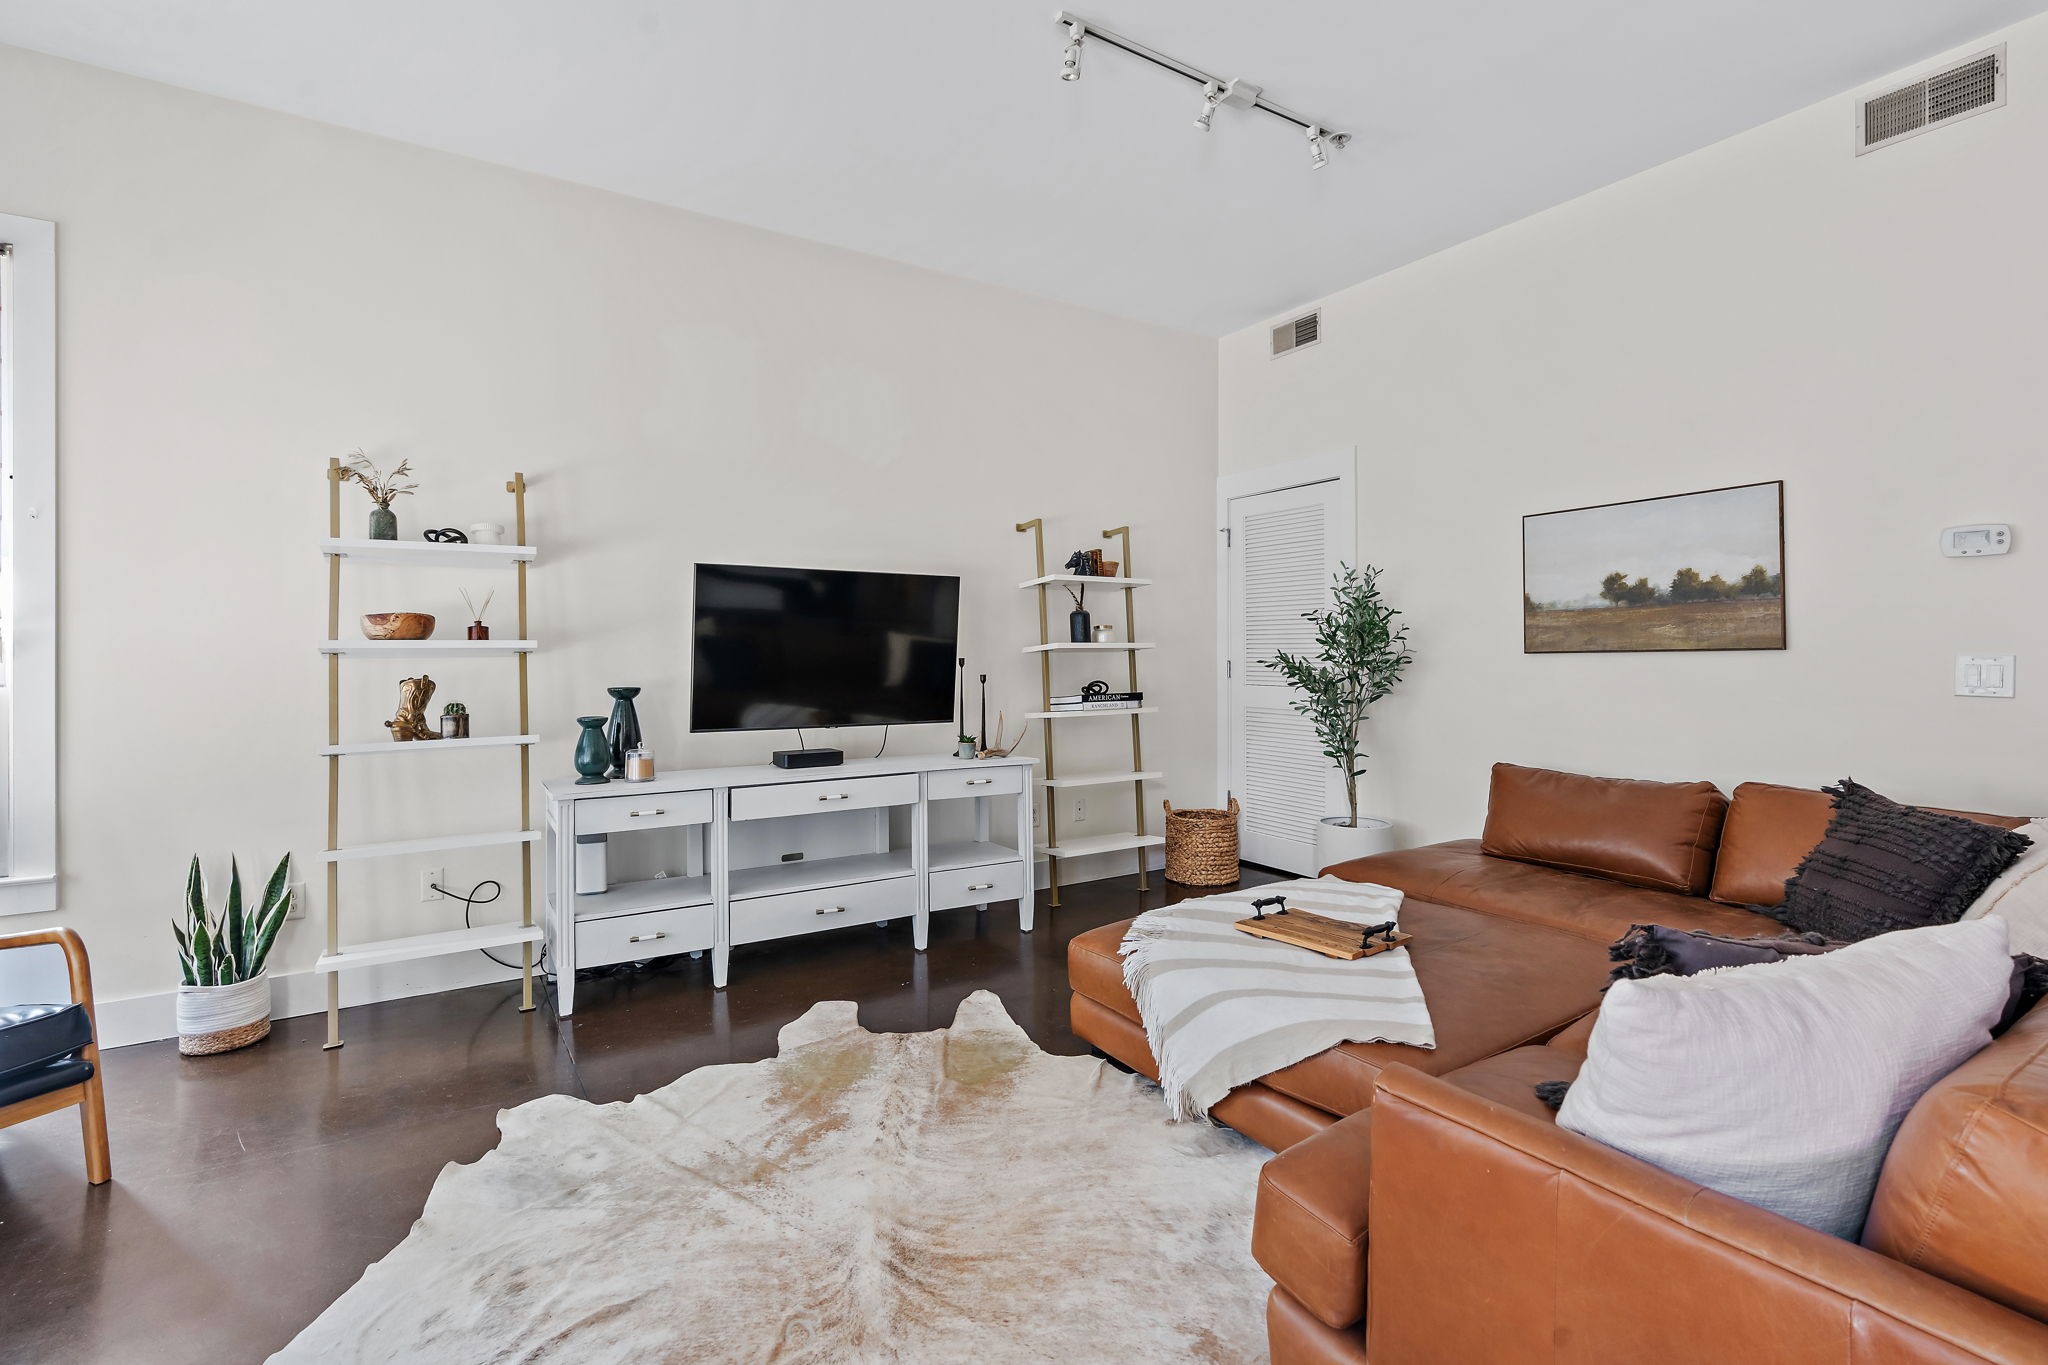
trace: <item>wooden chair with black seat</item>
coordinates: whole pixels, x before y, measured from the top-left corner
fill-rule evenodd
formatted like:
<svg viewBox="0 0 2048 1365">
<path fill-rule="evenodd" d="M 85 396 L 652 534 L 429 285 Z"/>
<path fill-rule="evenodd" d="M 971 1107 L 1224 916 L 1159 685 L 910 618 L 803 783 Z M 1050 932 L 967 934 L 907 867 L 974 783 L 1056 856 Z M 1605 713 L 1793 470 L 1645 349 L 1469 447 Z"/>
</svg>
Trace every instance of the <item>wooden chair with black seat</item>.
<svg viewBox="0 0 2048 1365">
<path fill-rule="evenodd" d="M 71 1000 L 66 1004 L 0 1005 L 0 1129 L 74 1105 L 80 1108 L 88 1182 L 98 1186 L 111 1178 L 110 1156 L 97 1044 L 89 961 L 82 941 L 74 930 L 60 928 L 0 936 L 0 951 L 46 945 L 60 947 L 66 963 Z"/>
</svg>

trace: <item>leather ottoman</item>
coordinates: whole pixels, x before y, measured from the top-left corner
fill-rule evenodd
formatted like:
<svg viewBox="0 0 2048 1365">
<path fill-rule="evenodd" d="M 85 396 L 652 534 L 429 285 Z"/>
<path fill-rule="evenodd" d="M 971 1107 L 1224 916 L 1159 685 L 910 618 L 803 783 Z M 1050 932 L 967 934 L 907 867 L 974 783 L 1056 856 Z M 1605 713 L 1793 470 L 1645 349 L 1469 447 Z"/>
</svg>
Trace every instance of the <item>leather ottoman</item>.
<svg viewBox="0 0 2048 1365">
<path fill-rule="evenodd" d="M 1545 1040 L 1596 1008 L 1611 965 L 1603 944 L 1563 930 L 1410 898 L 1400 915 L 1435 1031 L 1436 1047 L 1428 1050 L 1395 1044 L 1345 1043 L 1239 1088 L 1212 1109 L 1213 1116 L 1276 1152 L 1371 1104 L 1379 1072 L 1390 1063 L 1440 1075 L 1519 1047 Z M 1146 1042 L 1135 1002 L 1123 982 L 1119 945 L 1131 922 L 1127 920 L 1086 932 L 1070 941 L 1068 953 L 1073 1030 L 1099 1050 L 1155 1080 L 1159 1069 Z"/>
</svg>

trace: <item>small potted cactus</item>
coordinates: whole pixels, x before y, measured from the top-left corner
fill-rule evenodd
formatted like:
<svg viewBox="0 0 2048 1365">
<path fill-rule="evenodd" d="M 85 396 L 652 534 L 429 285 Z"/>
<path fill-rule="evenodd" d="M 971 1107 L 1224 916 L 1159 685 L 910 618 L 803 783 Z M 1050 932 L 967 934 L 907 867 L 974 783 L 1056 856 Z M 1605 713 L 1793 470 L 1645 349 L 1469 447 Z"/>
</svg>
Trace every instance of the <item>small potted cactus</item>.
<svg viewBox="0 0 2048 1365">
<path fill-rule="evenodd" d="M 441 715 L 440 731 L 442 739 L 470 739 L 470 718 L 465 704 L 457 701 L 451 701 L 444 705 Z"/>
</svg>

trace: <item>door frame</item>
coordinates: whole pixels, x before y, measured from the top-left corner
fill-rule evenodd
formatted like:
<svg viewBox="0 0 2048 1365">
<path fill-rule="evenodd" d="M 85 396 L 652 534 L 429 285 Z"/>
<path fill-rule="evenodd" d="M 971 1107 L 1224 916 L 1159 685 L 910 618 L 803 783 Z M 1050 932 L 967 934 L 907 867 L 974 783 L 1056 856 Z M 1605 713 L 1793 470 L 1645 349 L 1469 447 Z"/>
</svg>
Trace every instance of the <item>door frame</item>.
<svg viewBox="0 0 2048 1365">
<path fill-rule="evenodd" d="M 1217 480 L 1216 510 L 1217 534 L 1226 538 L 1216 542 L 1216 614 L 1217 684 L 1216 733 L 1218 762 L 1215 795 L 1217 807 L 1227 807 L 1226 792 L 1237 786 L 1230 740 L 1229 601 L 1229 503 L 1240 498 L 1333 481 L 1339 483 L 1338 514 L 1330 532 L 1338 544 L 1349 547 L 1341 558 L 1357 565 L 1357 446 L 1345 446 L 1321 453 L 1221 476 Z"/>
</svg>

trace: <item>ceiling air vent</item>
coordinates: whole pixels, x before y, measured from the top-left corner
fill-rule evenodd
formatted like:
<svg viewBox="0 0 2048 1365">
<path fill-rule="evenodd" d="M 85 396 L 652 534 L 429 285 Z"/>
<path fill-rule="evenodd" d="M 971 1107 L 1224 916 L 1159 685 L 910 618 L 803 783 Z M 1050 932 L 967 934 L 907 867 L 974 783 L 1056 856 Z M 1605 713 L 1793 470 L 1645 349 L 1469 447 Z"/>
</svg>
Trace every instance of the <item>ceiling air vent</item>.
<svg viewBox="0 0 2048 1365">
<path fill-rule="evenodd" d="M 1859 101 L 1857 108 L 1856 153 L 1860 155 L 2006 103 L 2006 48 L 2003 44 L 1904 86 Z"/>
<path fill-rule="evenodd" d="M 1274 327 L 1271 336 L 1271 352 L 1274 357 L 1317 343 L 1320 338 L 1320 316 L 1319 309 Z"/>
</svg>

